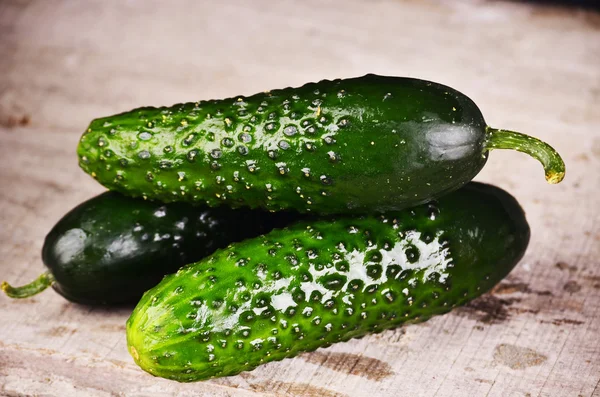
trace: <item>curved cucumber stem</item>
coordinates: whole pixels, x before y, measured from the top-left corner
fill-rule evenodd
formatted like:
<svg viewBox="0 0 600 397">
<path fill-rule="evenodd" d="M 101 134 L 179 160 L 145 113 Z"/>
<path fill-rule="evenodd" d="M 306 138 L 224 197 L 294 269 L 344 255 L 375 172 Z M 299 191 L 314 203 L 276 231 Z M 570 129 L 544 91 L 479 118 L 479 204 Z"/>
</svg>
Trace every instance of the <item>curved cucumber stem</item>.
<svg viewBox="0 0 600 397">
<path fill-rule="evenodd" d="M 486 126 L 487 138 L 484 146 L 487 150 L 498 149 L 510 149 L 519 151 L 527 154 L 540 161 L 544 168 L 546 180 L 552 184 L 560 183 L 563 179 L 565 174 L 565 165 L 559 154 L 548 144 L 536 138 L 520 133 L 512 131 L 492 128 Z"/>
<path fill-rule="evenodd" d="M 54 283 L 54 277 L 49 272 L 45 272 L 36 279 L 30 283 L 19 287 L 13 287 L 6 282 L 3 282 L 0 287 L 6 294 L 8 296 L 12 298 L 25 298 L 30 297 L 37 294 L 41 292 L 50 286 Z"/>
</svg>

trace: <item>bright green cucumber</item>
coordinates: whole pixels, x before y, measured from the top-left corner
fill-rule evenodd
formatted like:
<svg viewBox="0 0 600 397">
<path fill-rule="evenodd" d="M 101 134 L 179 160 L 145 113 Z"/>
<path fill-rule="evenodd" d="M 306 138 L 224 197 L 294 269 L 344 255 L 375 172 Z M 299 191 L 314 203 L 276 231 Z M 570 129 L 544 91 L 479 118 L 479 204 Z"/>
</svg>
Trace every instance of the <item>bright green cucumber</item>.
<svg viewBox="0 0 600 397">
<path fill-rule="evenodd" d="M 35 295 L 51 285 L 56 291 L 71 301 L 88 304 L 116 304 L 137 302 L 144 292 L 157 284 L 165 275 L 176 271 L 185 264 L 196 261 L 233 242 L 260 235 L 299 219 L 298 215 L 284 212 L 272 213 L 265 211 L 244 209 L 212 208 L 181 203 L 164 204 L 127 197 L 115 192 L 106 192 L 82 203 L 70 211 L 54 226 L 45 239 L 42 251 L 42 259 L 48 270 L 31 283 L 20 287 L 13 287 L 4 281 L 0 287 L 12 298 L 25 298 Z"/>
<path fill-rule="evenodd" d="M 130 352 L 141 368 L 154 375 L 181 381 L 196 381 L 251 370 L 260 364 L 293 356 L 338 342 L 429 318 L 446 312 L 484 293 L 508 274 L 525 252 L 529 239 L 529 228 L 522 210 L 516 200 L 505 191 L 489 185 L 471 183 L 431 204 L 378 216 L 351 217 L 302 223 L 230 246 L 197 263 L 186 266 L 145 294 L 127 322 L 127 339 Z"/>
<path fill-rule="evenodd" d="M 377 76 L 372 74 L 357 78 L 319 82 L 249 96 L 182 104 L 159 108 L 147 107 L 93 121 L 81 138 L 78 149 L 81 167 L 109 189 L 166 202 L 177 201 L 198 202 L 215 205 L 262 207 L 274 210 L 287 208 L 320 213 L 381 212 L 413 206 L 456 189 L 468 182 L 481 170 L 491 149 L 513 149 L 527 153 L 541 161 L 544 166 L 547 180 L 552 183 L 562 181 L 565 169 L 560 156 L 548 145 L 534 138 L 514 132 L 487 127 L 479 108 L 467 97 L 450 87 L 417 79 Z"/>
</svg>

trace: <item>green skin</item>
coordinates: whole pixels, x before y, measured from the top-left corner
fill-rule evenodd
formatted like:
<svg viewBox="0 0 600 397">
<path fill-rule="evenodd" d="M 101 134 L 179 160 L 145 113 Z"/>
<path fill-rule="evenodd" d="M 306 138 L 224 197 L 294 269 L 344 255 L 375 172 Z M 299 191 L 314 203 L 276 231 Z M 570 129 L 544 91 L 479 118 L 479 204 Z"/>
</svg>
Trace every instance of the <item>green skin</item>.
<svg viewBox="0 0 600 397">
<path fill-rule="evenodd" d="M 184 382 L 231 375 L 251 370 L 263 363 L 278 360 L 356 337 L 420 321 L 444 313 L 486 292 L 506 276 L 523 256 L 529 241 L 529 229 L 524 213 L 515 199 L 506 192 L 494 186 L 472 183 L 442 198 L 437 202 L 398 212 L 369 216 L 305 222 L 230 246 L 197 263 L 186 266 L 145 294 L 127 322 L 127 340 L 130 353 L 141 368 L 154 375 Z"/>
<path fill-rule="evenodd" d="M 50 286 L 70 301 L 87 304 L 116 304 L 137 302 L 144 292 L 159 283 L 165 274 L 174 272 L 187 263 L 197 261 L 233 242 L 260 235 L 299 219 L 299 215 L 285 212 L 271 213 L 265 211 L 244 209 L 212 208 L 181 203 L 163 204 L 127 197 L 115 192 L 106 192 L 80 204 L 63 217 L 53 228 L 46 237 L 42 252 L 42 259 L 48 270 L 33 282 L 21 287 L 13 287 L 5 282 L 1 288 L 12 298 L 25 298 L 36 294 Z"/>
<path fill-rule="evenodd" d="M 133 196 L 141 196 L 166 202 L 179 201 L 217 205 L 260 207 L 272 210 L 293 209 L 303 212 L 312 211 L 320 214 L 382 212 L 417 205 L 456 189 L 468 182 L 481 170 L 491 149 L 512 149 L 526 152 L 543 163 L 549 183 L 558 183 L 564 176 L 564 164 L 554 149 L 539 140 L 515 132 L 493 129 L 487 126 L 479 109 L 469 98 L 454 89 L 436 83 L 414 79 L 371 75 L 358 78 L 310 83 L 298 88 L 287 88 L 249 96 L 182 104 L 159 108 L 147 107 L 93 121 L 81 138 L 78 149 L 80 166 L 106 187 Z"/>
</svg>

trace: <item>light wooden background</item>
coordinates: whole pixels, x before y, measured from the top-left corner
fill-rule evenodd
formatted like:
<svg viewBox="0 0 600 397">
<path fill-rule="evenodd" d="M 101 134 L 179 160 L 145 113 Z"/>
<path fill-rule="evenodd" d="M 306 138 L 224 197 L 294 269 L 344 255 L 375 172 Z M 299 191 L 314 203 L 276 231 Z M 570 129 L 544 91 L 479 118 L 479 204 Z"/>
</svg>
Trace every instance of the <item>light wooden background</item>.
<svg viewBox="0 0 600 397">
<path fill-rule="evenodd" d="M 545 184 L 539 163 L 515 152 L 494 152 L 478 180 L 493 182 L 514 194 L 523 204 L 532 228 L 532 240 L 525 258 L 498 288 L 467 307 L 425 323 L 345 343 L 229 378 L 193 384 L 180 384 L 152 377 L 138 369 L 126 351 L 124 325 L 130 310 L 91 309 L 69 303 L 50 290 L 32 299 L 16 301 L 0 296 L 0 396 L 322 396 L 600 396 L 600 15 L 592 12 L 497 1 L 312 0 L 308 1 L 58 1 L 0 0 L 0 278 L 19 284 L 28 282 L 43 270 L 39 254 L 45 234 L 66 211 L 103 190 L 78 168 L 75 150 L 79 136 L 91 119 L 143 105 L 158 105 L 244 94 L 327 78 L 358 76 L 369 72 L 420 77 L 445 83 L 466 93 L 479 104 L 490 125 L 524 131 L 548 141 L 562 153 L 568 168 L 566 180 L 556 187 Z"/>
</svg>

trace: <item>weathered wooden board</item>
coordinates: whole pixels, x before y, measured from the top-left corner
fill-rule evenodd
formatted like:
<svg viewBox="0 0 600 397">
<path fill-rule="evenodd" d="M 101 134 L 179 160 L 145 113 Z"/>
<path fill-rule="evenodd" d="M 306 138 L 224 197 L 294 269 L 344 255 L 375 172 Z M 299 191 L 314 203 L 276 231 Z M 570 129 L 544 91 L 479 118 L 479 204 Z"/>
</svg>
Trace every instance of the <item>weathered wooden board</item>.
<svg viewBox="0 0 600 397">
<path fill-rule="evenodd" d="M 522 262 L 499 287 L 467 307 L 428 322 L 323 349 L 230 378 L 192 384 L 181 384 L 153 378 L 137 368 L 126 351 L 124 324 L 130 310 L 92 309 L 68 303 L 50 290 L 29 300 L 15 301 L 0 297 L 0 395 L 13 396 L 255 396 L 259 395 L 340 396 L 600 396 L 600 16 L 596 13 L 496 1 L 252 1 L 208 2 L 126 1 L 52 1 L 2 0 L 0 12 L 0 277 L 16 283 L 28 282 L 42 270 L 39 253 L 46 232 L 67 210 L 103 189 L 78 169 L 74 146 L 90 119 L 142 105 L 155 105 L 243 94 L 325 78 L 357 76 L 368 72 L 419 77 L 444 82 L 470 95 L 481 107 L 490 124 L 532 133 L 553 144 L 564 155 L 568 168 L 566 181 L 556 186 L 546 185 L 539 164 L 519 153 L 495 152 L 477 180 L 492 182 L 510 191 L 523 203 L 533 230 L 530 248 Z"/>
</svg>

